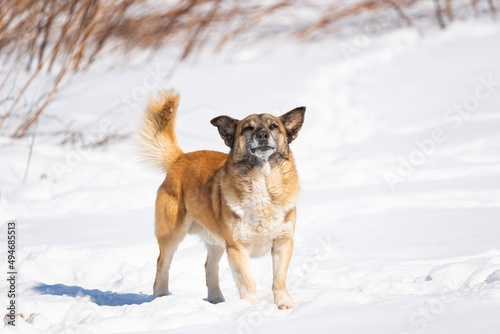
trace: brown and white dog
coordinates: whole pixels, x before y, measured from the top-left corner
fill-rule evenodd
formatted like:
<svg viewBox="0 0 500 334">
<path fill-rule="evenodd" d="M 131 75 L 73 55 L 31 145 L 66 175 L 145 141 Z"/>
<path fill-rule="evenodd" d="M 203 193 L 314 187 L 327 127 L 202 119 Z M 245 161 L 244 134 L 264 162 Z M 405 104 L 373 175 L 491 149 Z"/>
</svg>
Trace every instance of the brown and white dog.
<svg viewBox="0 0 500 334">
<path fill-rule="evenodd" d="M 262 256 L 271 250 L 273 265 L 273 286 L 274 300 L 280 310 L 294 307 L 286 288 L 286 276 L 293 249 L 293 236 L 296 219 L 296 204 L 299 193 L 298 177 L 289 144 L 296 138 L 304 120 L 305 107 L 299 107 L 279 117 L 266 114 L 253 114 L 240 121 L 227 116 L 218 116 L 211 121 L 230 150 L 229 154 L 207 150 L 188 153 L 181 152 L 175 133 L 175 123 L 180 96 L 172 90 L 159 92 L 157 97 L 149 102 L 139 132 L 139 138 L 145 158 L 153 162 L 167 174 L 157 193 L 155 217 L 155 232 L 159 245 L 160 252 L 157 262 L 157 270 L 153 298 L 169 294 L 168 282 L 170 265 L 175 251 L 187 233 L 199 235 L 206 245 L 208 252 L 205 268 L 209 302 L 214 303 L 224 302 L 224 298 L 219 285 L 219 262 L 226 249 L 230 266 L 241 297 L 254 304 L 258 303 L 255 283 L 250 268 L 250 258 Z"/>
</svg>

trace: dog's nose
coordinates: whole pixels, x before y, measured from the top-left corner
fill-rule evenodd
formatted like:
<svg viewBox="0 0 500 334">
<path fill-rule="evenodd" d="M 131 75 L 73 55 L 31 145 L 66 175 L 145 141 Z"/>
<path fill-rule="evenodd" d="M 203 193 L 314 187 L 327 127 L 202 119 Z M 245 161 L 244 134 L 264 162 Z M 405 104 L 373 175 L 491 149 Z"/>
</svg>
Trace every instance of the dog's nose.
<svg viewBox="0 0 500 334">
<path fill-rule="evenodd" d="M 269 138 L 269 133 L 267 131 L 263 130 L 259 131 L 256 135 L 257 139 L 260 140 L 268 140 Z"/>
</svg>

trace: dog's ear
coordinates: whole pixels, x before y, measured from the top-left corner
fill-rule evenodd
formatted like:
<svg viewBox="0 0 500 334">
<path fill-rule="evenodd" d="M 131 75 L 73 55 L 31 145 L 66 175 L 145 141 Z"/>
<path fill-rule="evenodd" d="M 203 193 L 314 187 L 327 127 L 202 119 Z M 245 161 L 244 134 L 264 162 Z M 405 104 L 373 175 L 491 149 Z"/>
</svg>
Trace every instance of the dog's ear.
<svg viewBox="0 0 500 334">
<path fill-rule="evenodd" d="M 280 117 L 280 119 L 285 128 L 287 133 L 288 141 L 290 144 L 298 135 L 298 133 L 301 128 L 303 124 L 305 115 L 306 107 L 302 106 L 294 109 L 286 113 Z"/>
<path fill-rule="evenodd" d="M 228 116 L 220 116 L 211 120 L 211 124 L 217 127 L 220 135 L 224 141 L 226 145 L 232 148 L 234 142 L 234 138 L 238 122 L 239 121 Z"/>
</svg>

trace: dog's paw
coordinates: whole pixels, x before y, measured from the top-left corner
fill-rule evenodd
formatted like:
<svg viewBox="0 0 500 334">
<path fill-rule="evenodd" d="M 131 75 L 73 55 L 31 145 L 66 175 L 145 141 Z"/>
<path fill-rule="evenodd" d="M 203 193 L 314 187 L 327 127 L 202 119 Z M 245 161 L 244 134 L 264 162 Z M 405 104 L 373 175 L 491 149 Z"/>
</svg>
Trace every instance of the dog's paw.
<svg viewBox="0 0 500 334">
<path fill-rule="evenodd" d="M 207 299 L 206 300 L 211 303 L 213 304 L 217 304 L 223 302 L 225 302 L 225 299 L 223 295 L 221 294 L 215 294 L 211 295 L 208 295 Z"/>
<path fill-rule="evenodd" d="M 248 294 L 244 296 L 241 298 L 249 302 L 253 305 L 259 305 L 259 302 L 257 296 L 253 294 Z"/>
<path fill-rule="evenodd" d="M 294 308 L 294 306 L 291 302 L 290 304 L 279 304 L 277 305 L 279 310 L 292 309 Z"/>
<path fill-rule="evenodd" d="M 282 310 L 286 309 L 290 309 L 294 308 L 294 305 L 288 293 L 284 294 L 283 294 L 275 299 L 275 304 L 277 305 L 278 309 Z"/>
</svg>

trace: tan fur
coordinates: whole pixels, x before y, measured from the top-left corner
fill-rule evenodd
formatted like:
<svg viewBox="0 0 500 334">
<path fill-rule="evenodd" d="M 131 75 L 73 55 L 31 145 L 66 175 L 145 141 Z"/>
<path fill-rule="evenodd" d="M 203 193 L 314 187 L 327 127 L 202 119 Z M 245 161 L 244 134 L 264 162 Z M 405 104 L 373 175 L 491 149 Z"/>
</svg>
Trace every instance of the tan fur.
<svg viewBox="0 0 500 334">
<path fill-rule="evenodd" d="M 139 143 L 142 147 L 142 152 L 144 159 L 153 162 L 154 165 L 166 172 L 171 163 L 177 159 L 183 153 L 178 144 L 175 132 L 175 124 L 180 96 L 173 90 L 160 90 L 156 99 L 151 99 L 145 111 L 144 117 L 138 132 L 138 139 Z"/>
<path fill-rule="evenodd" d="M 205 266 L 208 291 L 208 301 L 215 303 L 225 301 L 219 286 L 218 264 L 225 250 L 241 297 L 253 303 L 258 303 L 255 282 L 250 271 L 249 257 L 262 256 L 271 250 L 273 262 L 273 290 L 276 305 L 281 309 L 294 307 L 286 288 L 286 275 L 293 248 L 293 235 L 296 217 L 296 203 L 299 192 L 299 185 L 293 157 L 287 145 L 295 138 L 302 125 L 305 107 L 298 108 L 278 118 L 267 114 L 251 115 L 240 121 L 224 116 L 216 117 L 211 123 L 217 127 L 222 138 L 231 149 L 229 154 L 211 151 L 182 152 L 177 142 L 174 126 L 180 96 L 172 91 L 161 91 L 157 98 L 149 103 L 139 134 L 145 157 L 167 172 L 166 178 L 158 190 L 155 217 L 155 232 L 160 249 L 153 297 L 168 295 L 168 273 L 174 252 L 187 233 L 198 233 L 207 246 L 208 254 Z"/>
</svg>

